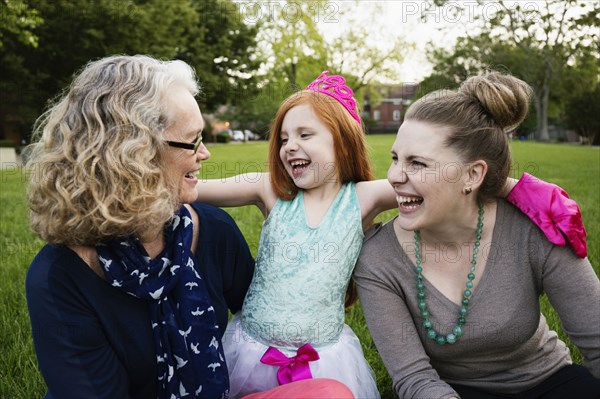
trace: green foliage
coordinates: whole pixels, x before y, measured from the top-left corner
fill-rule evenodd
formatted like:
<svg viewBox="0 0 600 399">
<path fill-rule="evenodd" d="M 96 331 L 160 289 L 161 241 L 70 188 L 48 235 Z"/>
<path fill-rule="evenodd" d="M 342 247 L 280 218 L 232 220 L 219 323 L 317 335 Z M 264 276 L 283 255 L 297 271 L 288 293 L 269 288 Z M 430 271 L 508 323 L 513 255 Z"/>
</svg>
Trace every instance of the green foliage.
<svg viewBox="0 0 600 399">
<path fill-rule="evenodd" d="M 35 105 L 36 101 L 33 81 L 35 77 L 35 73 L 26 69 L 24 65 L 25 59 L 23 55 L 23 49 L 38 48 L 39 39 L 36 30 L 43 21 L 37 10 L 31 8 L 23 1 L 4 0 L 0 2 L 0 17 L 2 21 L 0 25 L 0 94 L 1 98 L 0 105 L 0 118 L 3 114 L 13 113 L 19 115 L 18 120 L 32 121 L 36 117 L 38 110 Z"/>
<path fill-rule="evenodd" d="M 278 80 L 272 77 L 261 77 L 261 80 L 254 95 L 248 95 L 237 100 L 234 105 L 227 107 L 225 111 L 218 114 L 219 119 L 225 121 L 234 121 L 238 123 L 239 127 L 251 130 L 262 135 L 267 134 L 272 120 L 282 101 L 288 96 L 299 89 L 292 86 L 283 79 Z"/>
<path fill-rule="evenodd" d="M 15 141 L 9 140 L 0 140 L 0 148 L 7 147 L 13 148 L 17 146 L 14 142 Z"/>
<path fill-rule="evenodd" d="M 271 72 L 273 79 L 271 81 L 284 82 L 292 86 L 305 87 L 305 83 L 310 82 L 322 69 L 326 64 L 325 42 L 319 31 L 314 17 L 316 12 L 323 7 L 323 1 L 290 2 L 281 2 L 280 7 L 274 7 L 271 17 L 265 20 L 259 35 L 259 39 L 263 44 L 262 49 L 266 58 L 270 56 L 274 67 Z"/>
<path fill-rule="evenodd" d="M 349 18 L 345 21 L 346 31 L 333 41 L 328 47 L 328 64 L 333 72 L 347 74 L 347 85 L 356 93 L 361 89 L 371 83 L 379 83 L 383 81 L 399 81 L 398 69 L 404 59 L 404 55 L 410 46 L 401 36 L 393 39 L 385 38 L 390 47 L 383 49 L 370 45 L 366 41 L 376 35 L 373 31 L 369 36 L 355 29 L 357 25 Z M 384 33 L 380 33 L 380 37 L 384 37 Z"/>
<path fill-rule="evenodd" d="M 269 11 L 264 13 L 262 18 L 256 17 L 258 30 L 257 41 L 260 45 L 256 49 L 259 58 L 267 61 L 264 72 L 255 73 L 256 90 L 242 93 L 231 104 L 228 110 L 218 115 L 219 119 L 237 121 L 242 128 L 247 128 L 264 135 L 268 130 L 271 121 L 282 100 L 305 86 L 317 76 L 327 65 L 326 59 L 325 42 L 317 28 L 314 16 L 323 5 L 324 1 L 309 1 L 305 2 L 278 2 L 276 6 L 268 7 Z M 249 14 L 248 19 L 253 20 Z"/>
<path fill-rule="evenodd" d="M 193 65 L 203 88 L 201 95 L 201 107 L 211 112 L 220 105 L 230 103 L 234 104 L 243 103 L 245 99 L 256 95 L 256 83 L 255 72 L 260 66 L 261 58 L 257 56 L 256 41 L 259 26 L 246 25 L 238 5 L 228 0 L 193 0 L 192 5 L 194 14 L 191 26 L 186 26 L 186 31 L 179 37 L 175 36 L 177 43 L 177 57 Z"/>
<path fill-rule="evenodd" d="M 221 110 L 225 104 L 227 111 L 216 115 L 217 119 L 238 123 L 240 127 L 264 134 L 281 101 L 290 94 L 304 87 L 326 68 L 335 73 L 344 73 L 360 102 L 362 88 L 376 77 L 396 79 L 394 69 L 400 62 L 406 45 L 399 39 L 384 52 L 368 42 L 369 37 L 357 33 L 347 7 L 340 8 L 338 4 L 323 0 L 253 3 L 230 0 L 187 0 L 175 1 L 149 0 L 38 0 L 29 2 L 4 0 L 0 4 L 6 24 L 0 25 L 0 79 L 0 127 L 9 119 L 22 125 L 22 132 L 29 132 L 33 123 L 50 100 L 59 94 L 70 82 L 74 73 L 89 61 L 113 54 L 146 54 L 165 59 L 179 58 L 194 66 L 202 87 L 199 99 L 201 109 L 206 113 Z M 317 22 L 339 23 L 342 16 L 347 30 L 331 43 L 327 42 L 317 27 Z"/>
<path fill-rule="evenodd" d="M 193 10 L 182 2 L 171 2 L 165 3 L 158 0 L 143 1 L 143 5 L 133 1 L 115 2 L 111 0 L 102 0 L 91 2 L 80 0 L 41 0 L 36 2 L 36 9 L 44 19 L 44 23 L 37 28 L 36 32 L 39 37 L 40 45 L 38 49 L 25 49 L 25 67 L 29 70 L 35 70 L 39 83 L 38 89 L 48 98 L 58 93 L 70 80 L 73 73 L 91 60 L 116 53 L 141 53 L 163 58 L 173 58 L 176 54 L 178 38 L 186 27 L 192 24 Z M 159 24 L 152 22 L 160 20 Z"/>
<path fill-rule="evenodd" d="M 391 40 L 382 33 L 378 34 L 390 46 L 384 50 L 372 44 L 377 27 L 372 25 L 368 36 L 356 30 L 356 18 L 350 14 L 352 7 L 348 1 L 341 9 L 337 3 L 318 0 L 309 1 L 280 1 L 261 22 L 258 38 L 260 57 L 265 60 L 266 71 L 257 76 L 259 88 L 255 96 L 248 95 L 241 97 L 239 102 L 234 102 L 228 112 L 218 116 L 224 120 L 233 120 L 258 132 L 266 132 L 273 117 L 281 101 L 291 94 L 305 87 L 324 70 L 328 70 L 332 74 L 344 74 L 349 87 L 353 89 L 360 108 L 364 92 L 371 89 L 370 98 L 375 102 L 378 96 L 369 85 L 377 79 L 398 80 L 397 69 L 403 58 L 407 44 L 400 38 Z M 344 31 L 332 40 L 326 41 L 317 27 L 316 21 L 327 23 L 343 23 Z"/>
<path fill-rule="evenodd" d="M 34 32 L 36 27 L 44 21 L 39 16 L 37 10 L 31 8 L 22 0 L 3 0 L 0 4 L 0 17 L 2 21 L 0 25 L 0 51 L 5 49 L 5 42 L 8 37 L 8 41 L 16 40 L 26 46 L 38 47 L 38 37 Z"/>
<path fill-rule="evenodd" d="M 226 133 L 219 133 L 215 135 L 215 139 L 217 143 L 229 143 L 231 139 L 231 137 Z"/>
<path fill-rule="evenodd" d="M 259 61 L 253 54 L 257 29 L 246 25 L 239 19 L 222 10 L 233 3 L 227 0 L 187 1 L 137 0 L 116 1 L 112 0 L 36 0 L 26 11 L 37 18 L 36 23 L 27 25 L 39 44 L 36 48 L 24 42 L 16 35 L 3 36 L 4 51 L 0 55 L 0 90 L 4 96 L 0 106 L 0 115 L 13 115 L 30 127 L 50 99 L 57 95 L 72 80 L 72 75 L 89 61 L 113 54 L 146 54 L 163 59 L 181 58 L 194 66 L 203 85 L 201 104 L 203 110 L 209 110 L 254 90 L 254 82 L 247 75 L 258 68 Z"/>
<path fill-rule="evenodd" d="M 304 87 L 326 68 L 326 60 L 325 41 L 317 28 L 314 16 L 324 2 L 320 1 L 308 1 L 306 2 L 278 2 L 276 6 L 268 7 L 269 11 L 264 13 L 262 19 L 245 9 L 248 14 L 246 19 L 259 21 L 254 27 L 258 30 L 257 42 L 261 44 L 256 49 L 259 59 L 269 60 L 265 65 L 265 72 L 255 73 L 254 78 L 256 85 L 255 90 L 239 92 L 227 109 L 216 116 L 221 120 L 234 121 L 240 128 L 249 129 L 262 135 L 267 134 L 270 123 L 280 104 L 285 98 Z"/>
<path fill-rule="evenodd" d="M 476 74 L 489 67 L 505 70 L 529 83 L 534 89 L 535 130 L 538 138 L 548 140 L 548 120 L 558 120 L 563 109 L 565 96 L 572 89 L 566 82 L 566 72 L 579 59 L 593 54 L 596 59 L 595 71 L 596 77 L 599 72 L 597 60 L 600 54 L 596 45 L 600 39 L 597 27 L 600 23 L 600 4 L 596 2 L 587 2 L 550 0 L 546 2 L 531 2 L 525 3 L 502 1 L 495 2 L 493 7 L 480 0 L 478 12 L 474 12 L 471 3 L 469 11 L 461 10 L 471 16 L 476 15 L 477 27 L 460 39 L 452 51 L 447 51 L 434 48 L 430 52 L 435 66 L 433 75 L 425 80 L 425 91 L 430 87 L 461 82 L 465 77 Z M 437 6 L 444 7 L 444 2 L 437 1 Z M 582 13 L 572 12 L 578 6 Z"/>
<path fill-rule="evenodd" d="M 567 123 L 576 130 L 578 134 L 585 138 L 589 144 L 593 144 L 595 136 L 600 135 L 600 119 L 597 118 L 600 113 L 600 85 L 596 85 L 596 87 L 571 98 L 565 110 Z"/>
<path fill-rule="evenodd" d="M 561 105 L 560 122 L 565 124 L 567 128 L 573 129 L 590 144 L 600 144 L 594 141 L 600 139 L 600 123 L 598 116 L 600 113 L 600 55 L 591 52 L 585 53 L 564 71 L 559 89 Z"/>
</svg>

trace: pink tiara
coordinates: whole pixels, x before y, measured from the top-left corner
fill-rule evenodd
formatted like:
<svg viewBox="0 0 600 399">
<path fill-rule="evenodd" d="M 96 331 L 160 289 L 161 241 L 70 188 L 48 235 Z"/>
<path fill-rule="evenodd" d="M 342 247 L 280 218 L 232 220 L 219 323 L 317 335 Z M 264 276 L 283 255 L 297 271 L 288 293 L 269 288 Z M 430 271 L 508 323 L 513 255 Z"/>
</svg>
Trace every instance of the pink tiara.
<svg viewBox="0 0 600 399">
<path fill-rule="evenodd" d="M 337 100 L 340 104 L 344 106 L 351 115 L 360 125 L 361 123 L 359 115 L 355 112 L 356 106 L 356 102 L 354 98 L 352 89 L 345 85 L 346 81 L 344 77 L 339 75 L 335 75 L 327 76 L 328 71 L 324 71 L 311 83 L 307 86 L 306 90 L 323 93 Z"/>
</svg>

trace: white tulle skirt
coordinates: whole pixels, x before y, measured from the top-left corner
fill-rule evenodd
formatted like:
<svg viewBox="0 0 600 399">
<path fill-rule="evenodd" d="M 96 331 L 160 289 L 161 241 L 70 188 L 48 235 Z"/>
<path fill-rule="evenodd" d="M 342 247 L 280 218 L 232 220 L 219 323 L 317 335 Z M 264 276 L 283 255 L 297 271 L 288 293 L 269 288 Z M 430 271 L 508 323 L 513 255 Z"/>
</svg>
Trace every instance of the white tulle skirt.
<svg viewBox="0 0 600 399">
<path fill-rule="evenodd" d="M 223 344 L 230 380 L 230 399 L 236 399 L 252 393 L 265 391 L 278 386 L 277 373 L 279 367 L 264 364 L 259 361 L 269 347 L 251 338 L 242 331 L 239 313 L 232 318 L 227 327 L 223 340 Z M 356 399 L 364 399 L 380 398 L 372 370 L 364 357 L 359 340 L 350 327 L 345 324 L 340 337 L 336 343 L 320 348 L 315 348 L 319 355 L 320 359 L 309 363 L 311 373 L 314 378 L 330 378 L 344 383 L 353 393 Z M 290 356 L 296 354 L 281 350 L 285 355 Z"/>
</svg>

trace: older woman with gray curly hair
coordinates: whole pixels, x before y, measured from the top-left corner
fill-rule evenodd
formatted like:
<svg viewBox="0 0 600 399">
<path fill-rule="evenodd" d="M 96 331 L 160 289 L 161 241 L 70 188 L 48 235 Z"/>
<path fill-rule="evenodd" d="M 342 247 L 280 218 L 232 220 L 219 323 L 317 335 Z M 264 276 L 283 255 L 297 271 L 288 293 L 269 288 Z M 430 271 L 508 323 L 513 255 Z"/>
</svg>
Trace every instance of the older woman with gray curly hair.
<svg viewBox="0 0 600 399">
<path fill-rule="evenodd" d="M 239 228 L 223 210 L 194 202 L 200 162 L 211 157 L 201 138 L 205 122 L 194 97 L 199 91 L 193 70 L 183 61 L 161 61 L 145 56 L 112 56 L 87 64 L 61 98 L 40 118 L 36 126 L 37 143 L 33 144 L 27 165 L 31 228 L 47 243 L 33 260 L 27 276 L 26 287 L 33 337 L 40 369 L 48 387 L 46 398 L 216 398 L 228 396 L 228 374 L 220 342 L 227 323 L 228 312 L 240 309 L 254 270 L 254 261 Z M 332 381 L 310 381 L 300 388 L 303 395 L 346 396 L 344 387 Z M 270 395 L 293 397 L 285 386 Z"/>
</svg>

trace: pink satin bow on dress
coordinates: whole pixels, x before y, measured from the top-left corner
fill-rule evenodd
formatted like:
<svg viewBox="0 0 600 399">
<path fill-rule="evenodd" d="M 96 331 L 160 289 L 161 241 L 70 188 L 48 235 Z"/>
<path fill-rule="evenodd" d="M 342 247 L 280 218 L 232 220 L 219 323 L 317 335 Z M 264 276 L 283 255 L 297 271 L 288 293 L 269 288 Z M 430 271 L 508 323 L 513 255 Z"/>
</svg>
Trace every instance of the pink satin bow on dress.
<svg viewBox="0 0 600 399">
<path fill-rule="evenodd" d="M 295 356 L 288 357 L 274 347 L 269 347 L 260 360 L 264 364 L 275 366 L 279 366 L 277 373 L 277 379 L 280 386 L 291 382 L 312 378 L 312 376 L 308 362 L 317 360 L 320 358 L 316 350 L 310 344 L 306 344 L 298 349 Z"/>
</svg>

